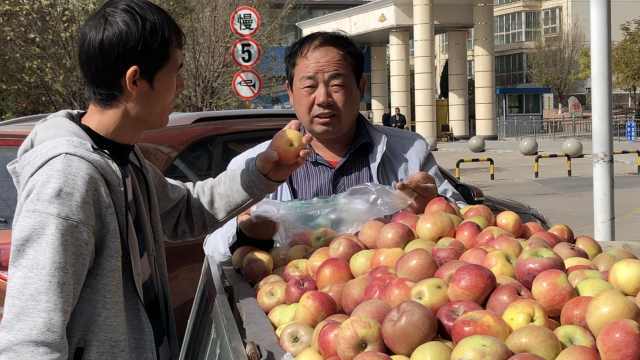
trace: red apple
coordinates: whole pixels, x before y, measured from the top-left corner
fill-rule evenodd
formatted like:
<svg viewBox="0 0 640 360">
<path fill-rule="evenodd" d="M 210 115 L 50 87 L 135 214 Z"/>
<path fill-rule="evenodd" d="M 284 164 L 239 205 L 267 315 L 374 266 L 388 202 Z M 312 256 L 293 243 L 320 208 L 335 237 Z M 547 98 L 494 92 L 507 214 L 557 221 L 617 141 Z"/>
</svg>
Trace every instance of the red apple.
<svg viewBox="0 0 640 360">
<path fill-rule="evenodd" d="M 415 238 L 415 234 L 411 228 L 404 224 L 391 222 L 391 223 L 386 224 L 380 229 L 377 240 L 376 245 L 377 248 L 403 248 L 407 243 Z"/>
<path fill-rule="evenodd" d="M 382 337 L 380 324 L 376 321 L 371 319 L 356 317 L 351 317 L 340 325 L 337 343 L 337 353 L 340 359 L 345 360 L 353 360 L 360 352 L 372 351 L 383 352 L 385 348 Z"/>
<path fill-rule="evenodd" d="M 511 210 L 506 210 L 499 213 L 496 217 L 496 225 L 501 228 L 510 233 L 515 237 L 519 237 L 523 232 L 522 227 L 522 221 L 519 215 Z"/>
<path fill-rule="evenodd" d="M 415 233 L 418 217 L 419 216 L 410 211 L 406 210 L 402 210 L 393 215 L 391 219 L 391 222 L 401 223 L 406 225 L 409 226 Z"/>
<path fill-rule="evenodd" d="M 244 258 L 249 252 L 253 251 L 258 250 L 258 249 L 252 246 L 239 246 L 234 252 L 232 256 L 232 264 L 233 268 L 237 270 L 241 269 Z"/>
<path fill-rule="evenodd" d="M 482 310 L 482 307 L 476 303 L 471 301 L 452 301 L 447 303 L 439 308 L 436 315 L 441 324 L 442 324 L 447 335 L 451 336 L 451 328 L 456 320 L 461 316 L 466 313 L 472 311 L 478 310 Z"/>
<path fill-rule="evenodd" d="M 391 283 L 396 277 L 393 275 L 382 276 L 370 277 L 369 283 L 364 293 L 364 300 L 375 299 L 384 300 L 383 295 L 384 291 Z"/>
<path fill-rule="evenodd" d="M 506 234 L 504 234 L 493 239 L 488 241 L 487 245 L 497 250 L 503 251 L 512 257 L 517 258 L 521 254 L 522 250 L 522 246 L 517 239 Z"/>
<path fill-rule="evenodd" d="M 448 296 L 451 301 L 462 300 L 466 300 L 473 301 L 479 304 L 483 304 L 486 299 L 496 286 L 496 279 L 493 273 L 487 269 L 479 265 L 473 264 L 468 264 L 460 267 L 453 275 L 449 283 L 448 292 Z"/>
<path fill-rule="evenodd" d="M 432 253 L 431 254 L 433 258 L 439 266 L 449 261 L 457 259 L 461 256 L 464 251 L 464 245 L 460 242 L 451 237 L 442 237 L 436 244 L 432 249 Z"/>
<path fill-rule="evenodd" d="M 480 204 L 478 205 L 471 205 L 468 210 L 465 211 L 463 215 L 464 219 L 468 219 L 476 216 L 480 216 L 484 218 L 489 226 L 495 225 L 495 216 L 490 208 L 485 205 Z"/>
<path fill-rule="evenodd" d="M 531 292 L 534 298 L 543 308 L 547 314 L 552 317 L 556 317 L 560 316 L 561 311 L 564 305 L 572 298 L 577 296 L 576 290 L 570 284 L 566 275 L 562 270 L 554 269 L 549 269 L 538 274 L 535 278 L 532 284 Z"/>
<path fill-rule="evenodd" d="M 376 248 L 376 244 L 380 231 L 385 224 L 385 222 L 381 219 L 374 219 L 368 221 L 363 225 L 358 233 L 358 238 L 362 244 L 364 244 L 367 248 L 372 249 Z"/>
<path fill-rule="evenodd" d="M 302 133 L 294 129 L 285 128 L 275 134 L 271 142 L 270 146 L 278 155 L 278 160 L 284 164 L 294 164 L 300 157 L 300 151 L 304 148 L 303 137 Z"/>
<path fill-rule="evenodd" d="M 606 325 L 600 332 L 597 337 L 597 347 L 603 360 L 635 360 L 640 359 L 640 327 L 636 321 L 625 319 L 613 321 Z"/>
<path fill-rule="evenodd" d="M 409 279 L 410 280 L 416 282 L 433 276 L 437 268 L 437 264 L 429 252 L 423 249 L 416 249 L 405 253 L 396 263 L 396 272 L 397 276 Z"/>
<path fill-rule="evenodd" d="M 335 237 L 331 242 L 329 246 L 329 254 L 331 258 L 340 258 L 348 262 L 352 255 L 364 249 L 358 240 L 355 235 L 349 234 L 342 234 Z"/>
<path fill-rule="evenodd" d="M 427 215 L 420 215 L 416 225 L 416 232 L 419 238 L 435 241 L 443 237 L 454 236 L 456 226 L 451 218 L 445 212 L 437 212 Z"/>
<path fill-rule="evenodd" d="M 558 236 L 549 232 L 545 231 L 541 231 L 532 235 L 529 239 L 530 240 L 536 238 L 538 238 L 543 240 L 551 247 L 553 247 L 558 244 L 561 240 Z"/>
<path fill-rule="evenodd" d="M 561 311 L 560 318 L 560 323 L 563 325 L 569 325 L 571 324 L 580 326 L 586 328 L 588 327 L 586 320 L 586 314 L 588 306 L 592 299 L 592 297 L 588 296 L 578 296 L 569 300 L 563 307 Z"/>
<path fill-rule="evenodd" d="M 437 321 L 431 310 L 414 301 L 406 301 L 391 310 L 385 318 L 382 324 L 382 336 L 385 344 L 393 353 L 408 356 L 420 345 L 429 341 L 436 335 L 437 327 Z"/>
<path fill-rule="evenodd" d="M 313 251 L 313 247 L 306 245 L 299 245 L 301 244 L 297 245 L 290 246 L 287 252 L 287 261 L 289 262 L 298 259 L 305 259 L 309 257 Z"/>
<path fill-rule="evenodd" d="M 456 227 L 455 234 L 455 239 L 459 241 L 464 245 L 466 249 L 472 249 L 476 244 L 476 237 L 482 230 L 479 225 L 473 222 L 467 221 L 468 222 L 463 222 Z"/>
<path fill-rule="evenodd" d="M 522 283 L 526 287 L 530 289 L 535 278 L 538 274 L 546 270 L 552 269 L 565 270 L 563 260 L 551 250 L 546 248 L 525 248 L 516 261 L 515 273 L 516 279 Z"/>
<path fill-rule="evenodd" d="M 493 240 L 497 238 L 502 235 L 510 235 L 510 233 L 499 227 L 495 226 L 488 226 L 479 233 L 476 237 L 476 246 L 483 245 L 487 245 Z"/>
<path fill-rule="evenodd" d="M 475 248 L 471 248 L 465 251 L 459 258 L 459 260 L 472 264 L 482 265 L 487 254 L 487 252 L 484 248 L 476 247 Z"/>
<path fill-rule="evenodd" d="M 402 248 L 382 248 L 380 249 L 375 249 L 373 255 L 371 259 L 371 265 L 372 269 L 381 266 L 385 266 L 394 269 L 399 259 L 403 256 L 405 252 Z"/>
<path fill-rule="evenodd" d="M 575 241 L 574 234 L 572 230 L 568 225 L 562 224 L 555 224 L 547 231 L 557 236 L 561 241 L 566 242 L 572 243 Z"/>
<path fill-rule="evenodd" d="M 390 356 L 382 352 L 376 351 L 365 351 L 355 356 L 353 360 L 393 360 Z"/>
<path fill-rule="evenodd" d="M 354 317 L 358 317 L 369 318 L 375 320 L 379 323 L 382 324 L 387 314 L 391 311 L 392 307 L 385 302 L 381 300 L 377 299 L 370 299 L 362 302 L 352 311 L 351 316 Z"/>
<path fill-rule="evenodd" d="M 337 234 L 334 230 L 326 227 L 322 227 L 313 231 L 309 236 L 309 243 L 312 248 L 316 249 L 324 247 L 328 247 L 330 243 Z"/>
<path fill-rule="evenodd" d="M 508 358 L 507 360 L 545 360 L 545 359 L 539 356 L 529 353 L 518 353 Z"/>
<path fill-rule="evenodd" d="M 563 260 L 569 258 L 573 257 L 577 257 L 588 258 L 588 254 L 583 250 L 577 247 L 574 244 L 564 241 L 557 244 L 553 247 L 553 251 L 563 259 Z"/>
<path fill-rule="evenodd" d="M 285 326 L 280 335 L 280 344 L 283 350 L 295 356 L 307 348 L 311 346 L 313 333 L 313 328 L 308 325 L 294 322 Z"/>
<path fill-rule="evenodd" d="M 343 311 L 347 314 L 351 314 L 354 309 L 364 300 L 365 291 L 369 283 L 369 278 L 366 276 L 363 276 L 350 280 L 346 283 L 342 291 L 341 303 Z"/>
<path fill-rule="evenodd" d="M 432 214 L 438 212 L 442 212 L 451 214 L 456 215 L 460 215 L 456 205 L 452 204 L 447 198 L 440 196 L 434 198 L 428 202 L 425 208 L 424 214 L 427 215 Z"/>
<path fill-rule="evenodd" d="M 521 236 L 525 238 L 529 238 L 529 237 L 537 232 L 541 231 L 545 231 L 545 230 L 539 223 L 535 222 L 531 221 L 533 222 L 527 222 L 523 224 L 522 228 L 523 232 L 522 232 Z"/>
<path fill-rule="evenodd" d="M 308 259 L 296 259 L 291 261 L 286 265 L 284 269 L 283 276 L 284 280 L 288 282 L 291 278 L 301 278 L 309 276 L 308 263 Z"/>
<path fill-rule="evenodd" d="M 269 253 L 259 250 L 251 250 L 243 257 L 242 262 L 241 272 L 244 278 L 251 284 L 256 284 L 265 277 L 271 274 L 273 270 L 273 259 Z"/>
<path fill-rule="evenodd" d="M 316 279 L 316 273 L 321 264 L 326 260 L 330 258 L 329 253 L 329 247 L 320 247 L 314 251 L 308 259 L 307 266 L 307 271 L 311 278 Z"/>
<path fill-rule="evenodd" d="M 411 299 L 411 289 L 415 283 L 407 279 L 403 278 L 395 278 L 383 289 L 382 296 L 382 300 L 389 304 L 392 308 L 397 306 L 403 302 Z"/>
<path fill-rule="evenodd" d="M 320 289 L 332 284 L 345 283 L 353 278 L 348 262 L 341 258 L 331 258 L 326 260 L 321 264 L 316 273 L 316 284 Z"/>
<path fill-rule="evenodd" d="M 598 242 L 592 238 L 588 236 L 579 236 L 575 238 L 575 246 L 585 251 L 588 255 L 589 259 L 592 259 L 600 253 L 602 252 L 602 249 Z"/>
<path fill-rule="evenodd" d="M 578 359 L 583 360 L 601 360 L 597 350 L 584 346 L 577 345 L 573 345 L 566 348 L 559 353 L 555 360 L 574 360 Z"/>
<path fill-rule="evenodd" d="M 303 277 L 301 278 L 293 278 L 289 280 L 286 286 L 285 295 L 285 302 L 288 304 L 297 303 L 305 292 L 317 289 L 315 281 L 309 277 Z"/>
<path fill-rule="evenodd" d="M 505 341 L 511 330 L 508 324 L 496 314 L 487 310 L 474 310 L 466 313 L 459 317 L 454 323 L 451 329 L 451 336 L 454 343 L 458 343 L 463 339 L 469 336 L 476 335 L 486 335 L 495 337 L 503 341 Z"/>
<path fill-rule="evenodd" d="M 339 332 L 340 322 L 334 321 L 329 321 L 319 330 L 317 338 L 317 349 L 320 354 L 325 358 L 332 356 L 337 355 L 337 341 Z"/>
<path fill-rule="evenodd" d="M 440 266 L 433 276 L 440 278 L 446 282 L 444 283 L 449 283 L 451 278 L 458 268 L 467 264 L 466 262 L 458 260 L 452 260 Z"/>
<path fill-rule="evenodd" d="M 296 310 L 294 321 L 314 327 L 321 321 L 330 315 L 335 314 L 337 310 L 337 307 L 335 302 L 331 296 L 321 291 L 312 290 L 305 293 L 301 297 Z"/>
<path fill-rule="evenodd" d="M 486 308 L 499 316 L 503 314 L 505 309 L 513 302 L 519 299 L 531 299 L 532 295 L 530 291 L 522 285 L 518 283 L 510 283 L 508 284 L 500 285 L 492 292 L 487 302 Z"/>
<path fill-rule="evenodd" d="M 258 290 L 256 298 L 259 306 L 266 314 L 270 311 L 276 306 L 285 303 L 286 299 L 286 292 L 287 284 L 283 282 L 272 282 L 264 285 Z"/>
<path fill-rule="evenodd" d="M 342 298 L 342 294 L 346 283 L 335 283 L 337 284 L 332 284 L 325 287 L 319 290 L 329 295 L 333 298 L 336 303 L 338 313 L 343 311 L 341 303 Z"/>
<path fill-rule="evenodd" d="M 275 282 L 281 282 L 286 283 L 282 277 L 278 275 L 274 274 L 271 274 L 262 279 L 262 280 L 255 285 L 256 291 L 257 291 L 262 287 L 268 283 Z"/>
</svg>

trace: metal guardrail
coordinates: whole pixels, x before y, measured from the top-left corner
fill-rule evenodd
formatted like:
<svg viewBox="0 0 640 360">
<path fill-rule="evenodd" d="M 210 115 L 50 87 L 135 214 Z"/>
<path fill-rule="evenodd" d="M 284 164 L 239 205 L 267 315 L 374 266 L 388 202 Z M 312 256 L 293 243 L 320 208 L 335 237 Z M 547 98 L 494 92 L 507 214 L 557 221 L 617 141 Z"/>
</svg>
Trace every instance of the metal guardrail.
<svg viewBox="0 0 640 360">
<path fill-rule="evenodd" d="M 571 117 L 569 114 L 554 118 L 544 118 L 539 115 L 510 115 L 505 118 L 500 116 L 497 120 L 497 131 L 499 139 L 529 137 L 544 138 L 591 137 L 592 133 L 592 122 L 591 117 L 585 116 Z M 626 140 L 627 122 L 634 117 L 625 115 L 616 115 L 612 117 L 612 134 L 615 141 L 622 142 Z M 640 140 L 640 118 L 634 118 L 635 125 L 635 138 Z"/>
<path fill-rule="evenodd" d="M 489 170 L 490 178 L 491 180 L 495 180 L 495 164 L 493 159 L 491 158 L 472 158 L 470 159 L 459 159 L 456 163 L 455 171 L 455 175 L 458 180 L 460 180 L 460 166 L 462 163 L 483 162 L 488 162 L 489 164 Z"/>
</svg>

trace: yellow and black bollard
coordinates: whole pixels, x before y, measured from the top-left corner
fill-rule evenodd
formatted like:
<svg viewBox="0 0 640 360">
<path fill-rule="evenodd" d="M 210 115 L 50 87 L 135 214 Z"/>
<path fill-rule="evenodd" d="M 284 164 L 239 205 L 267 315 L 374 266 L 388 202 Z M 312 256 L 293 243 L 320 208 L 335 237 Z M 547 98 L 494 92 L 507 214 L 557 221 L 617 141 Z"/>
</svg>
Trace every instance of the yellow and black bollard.
<svg viewBox="0 0 640 360">
<path fill-rule="evenodd" d="M 533 168 L 534 174 L 534 178 L 538 178 L 540 169 L 539 160 L 543 158 L 560 158 L 564 157 L 567 171 L 567 176 L 572 177 L 572 156 L 565 154 L 543 154 L 541 155 L 537 155 L 534 159 L 534 164 Z M 585 156 L 581 155 L 580 156 L 576 156 L 576 158 L 581 158 Z"/>
<path fill-rule="evenodd" d="M 456 163 L 455 171 L 455 175 L 458 180 L 460 180 L 460 166 L 462 163 L 483 162 L 488 162 L 489 164 L 489 170 L 490 178 L 491 180 L 495 180 L 495 164 L 493 159 L 491 158 L 472 158 L 470 159 L 459 159 Z"/>
</svg>

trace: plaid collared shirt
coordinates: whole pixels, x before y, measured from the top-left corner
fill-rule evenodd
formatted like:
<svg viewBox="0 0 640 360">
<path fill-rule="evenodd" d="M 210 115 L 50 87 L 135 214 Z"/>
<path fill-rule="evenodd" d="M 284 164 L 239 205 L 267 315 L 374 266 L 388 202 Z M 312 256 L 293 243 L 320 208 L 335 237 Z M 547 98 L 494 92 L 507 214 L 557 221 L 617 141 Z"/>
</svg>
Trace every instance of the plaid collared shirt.
<svg viewBox="0 0 640 360">
<path fill-rule="evenodd" d="M 307 200 L 317 197 L 326 197 L 343 192 L 356 185 L 372 182 L 373 179 L 369 165 L 369 155 L 373 148 L 373 142 L 366 128 L 365 119 L 359 115 L 353 141 L 343 158 L 335 167 L 313 150 L 303 165 L 299 168 L 289 177 L 288 182 L 294 198 L 301 200 Z"/>
</svg>

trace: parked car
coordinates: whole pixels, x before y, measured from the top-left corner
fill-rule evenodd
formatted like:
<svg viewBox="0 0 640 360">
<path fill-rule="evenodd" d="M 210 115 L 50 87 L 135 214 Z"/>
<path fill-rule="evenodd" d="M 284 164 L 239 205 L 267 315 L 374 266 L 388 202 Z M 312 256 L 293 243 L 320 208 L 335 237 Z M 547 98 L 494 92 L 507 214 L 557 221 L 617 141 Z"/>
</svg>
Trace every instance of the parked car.
<svg viewBox="0 0 640 360">
<path fill-rule="evenodd" d="M 245 150 L 272 137 L 274 133 L 296 116 L 292 110 L 233 110 L 213 112 L 173 113 L 166 128 L 149 131 L 144 134 L 140 146 L 147 159 L 154 163 L 167 177 L 187 182 L 200 180 L 217 175 L 224 170 L 231 159 Z M 10 120 L 0 123 L 0 306 L 4 303 L 10 246 L 11 226 L 16 204 L 16 191 L 6 168 L 7 164 L 16 157 L 17 150 L 35 124 L 47 115 L 43 114 Z M 191 239 L 186 241 L 165 243 L 173 307 L 176 315 L 178 334 L 182 339 L 202 270 L 204 255 L 202 245 L 203 239 Z M 517 212 L 526 220 L 534 219 L 546 225 L 545 219 L 535 210 L 517 202 L 502 200 L 486 196 L 476 187 L 461 183 L 446 170 L 441 168 L 443 174 L 465 198 L 468 203 L 483 203 L 496 210 L 510 209 Z"/>
</svg>

